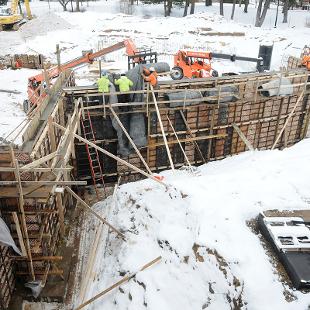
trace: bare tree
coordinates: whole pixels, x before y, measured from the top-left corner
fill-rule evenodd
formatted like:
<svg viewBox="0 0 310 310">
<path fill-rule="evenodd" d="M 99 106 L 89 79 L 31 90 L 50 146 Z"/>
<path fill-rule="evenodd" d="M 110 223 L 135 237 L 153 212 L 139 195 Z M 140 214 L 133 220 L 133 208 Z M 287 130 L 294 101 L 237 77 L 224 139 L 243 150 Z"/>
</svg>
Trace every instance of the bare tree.
<svg viewBox="0 0 310 310">
<path fill-rule="evenodd" d="M 233 3 L 231 15 L 231 20 L 235 19 L 234 18 L 235 8 L 236 4 L 236 0 L 233 0 Z"/>
<path fill-rule="evenodd" d="M 212 6 L 212 0 L 205 0 L 205 6 Z"/>
<path fill-rule="evenodd" d="M 188 9 L 189 5 L 189 1 L 191 0 L 185 0 L 185 4 L 184 9 L 183 17 L 187 16 Z"/>
<path fill-rule="evenodd" d="M 220 0 L 220 15 L 224 16 L 224 9 L 223 0 Z"/>
<path fill-rule="evenodd" d="M 190 14 L 194 14 L 195 10 L 195 4 L 196 0 L 189 0 L 191 1 Z"/>
<path fill-rule="evenodd" d="M 245 0 L 244 3 L 244 13 L 248 13 L 248 10 L 249 0 Z"/>
<path fill-rule="evenodd" d="M 242 4 L 242 0 L 239 0 L 239 6 L 240 8 Z"/>
<path fill-rule="evenodd" d="M 79 6 L 80 2 L 79 4 L 80 0 L 76 0 L 76 11 L 79 12 L 80 10 L 80 4 Z"/>
<path fill-rule="evenodd" d="M 61 5 L 62 6 L 64 11 L 67 11 L 67 4 L 71 1 L 69 0 L 58 0 L 58 1 Z"/>
<path fill-rule="evenodd" d="M 265 19 L 267 11 L 270 5 L 270 1 L 272 0 L 259 0 L 259 4 L 257 10 L 256 16 L 255 27 L 261 27 Z M 263 4 L 264 1 L 264 6 Z"/>
<path fill-rule="evenodd" d="M 164 0 L 164 11 L 165 17 L 170 16 L 172 8 L 172 0 Z"/>
<path fill-rule="evenodd" d="M 283 9 L 283 23 L 287 23 L 288 21 L 288 14 L 289 4 L 289 0 L 284 0 Z"/>
</svg>

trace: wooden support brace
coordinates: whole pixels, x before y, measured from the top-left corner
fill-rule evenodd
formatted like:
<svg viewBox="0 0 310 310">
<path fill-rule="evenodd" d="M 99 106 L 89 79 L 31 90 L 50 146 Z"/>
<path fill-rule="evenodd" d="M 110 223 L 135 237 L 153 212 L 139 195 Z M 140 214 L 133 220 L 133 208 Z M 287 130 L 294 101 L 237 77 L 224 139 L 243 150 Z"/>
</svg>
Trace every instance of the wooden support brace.
<svg viewBox="0 0 310 310">
<path fill-rule="evenodd" d="M 19 222 L 18 217 L 16 212 L 13 212 L 12 214 L 14 222 L 16 227 L 16 231 L 18 236 L 19 243 L 21 248 L 22 255 L 25 257 L 27 257 L 27 253 L 23 238 Z"/>
<path fill-rule="evenodd" d="M 135 277 L 137 273 L 142 271 L 150 267 L 155 264 L 161 260 L 161 256 L 159 256 L 142 267 L 137 271 L 122 278 L 122 279 L 106 289 L 96 295 L 92 298 L 75 308 L 75 310 L 79 310 L 92 303 L 99 298 L 103 296 L 114 289 L 118 287 L 122 284 L 129 281 L 131 279 Z"/>
<path fill-rule="evenodd" d="M 193 169 L 190 163 L 186 154 L 182 145 L 174 128 L 168 115 L 166 115 L 168 121 L 170 126 L 171 127 L 176 138 L 181 150 L 188 165 L 191 170 L 192 173 L 193 171 Z"/>
<path fill-rule="evenodd" d="M 154 90 L 152 85 L 150 85 L 150 87 L 152 94 L 155 107 L 157 115 L 161 130 L 163 137 L 164 142 L 166 149 L 168 157 L 172 171 L 174 171 L 175 170 L 171 155 L 169 147 L 167 143 L 167 140 L 163 126 L 160 114 L 157 102 L 155 95 Z"/>
<path fill-rule="evenodd" d="M 148 165 L 145 161 L 139 150 L 136 146 L 134 142 L 127 131 L 124 127 L 122 123 L 117 115 L 111 105 L 109 105 L 109 107 L 114 117 L 121 128 L 129 141 L 136 152 L 140 159 L 144 165 L 149 174 L 153 174 L 152 173 Z"/>
<path fill-rule="evenodd" d="M 56 156 L 57 154 L 57 152 L 53 152 L 39 159 L 32 162 L 21 167 L 22 170 L 28 170 L 32 168 L 36 167 L 50 160 Z"/>
<path fill-rule="evenodd" d="M 167 189 L 168 189 L 168 186 L 163 182 L 159 180 L 155 177 L 154 176 L 147 173 L 133 165 L 118 157 L 102 148 L 93 143 L 86 139 L 74 133 L 74 136 L 79 140 L 87 144 L 101 152 L 106 155 L 123 164 L 135 171 L 143 175 L 148 178 L 149 178 L 162 185 Z M 55 126 L 65 131 L 67 129 L 54 122 Z"/>
<path fill-rule="evenodd" d="M 190 127 L 187 121 L 183 112 L 183 111 L 180 110 L 180 113 L 184 123 L 191 138 L 194 139 L 195 137 L 192 132 Z M 206 163 L 206 161 L 199 147 L 198 143 L 194 140 L 192 142 L 194 146 L 197 150 L 200 156 L 204 163 Z"/>
<path fill-rule="evenodd" d="M 234 123 L 232 125 L 233 127 L 236 131 L 242 140 L 250 151 L 254 151 L 254 149 L 252 145 L 245 136 L 238 126 Z"/>
<path fill-rule="evenodd" d="M 298 98 L 298 99 L 295 104 L 292 110 L 289 114 L 284 124 L 271 149 L 272 150 L 273 150 L 281 137 L 282 134 L 286 127 L 288 123 L 295 111 L 298 105 L 302 99 L 304 95 L 305 91 L 305 89 L 303 89 L 303 90 Z"/>
<path fill-rule="evenodd" d="M 104 218 L 96 212 L 83 200 L 72 190 L 67 186 L 66 185 L 66 190 L 85 208 L 95 216 L 103 223 L 107 225 L 110 229 L 119 235 L 125 242 L 126 240 L 124 234 L 122 233 L 117 229 L 109 223 L 107 222 L 105 218 Z"/>
</svg>

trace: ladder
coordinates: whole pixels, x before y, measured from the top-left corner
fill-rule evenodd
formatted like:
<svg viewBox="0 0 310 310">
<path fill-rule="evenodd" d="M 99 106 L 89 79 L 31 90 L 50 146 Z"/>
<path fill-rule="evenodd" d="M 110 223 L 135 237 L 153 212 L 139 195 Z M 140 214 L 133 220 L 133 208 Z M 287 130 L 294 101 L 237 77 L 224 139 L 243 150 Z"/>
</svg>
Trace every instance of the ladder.
<svg viewBox="0 0 310 310">
<path fill-rule="evenodd" d="M 96 193 L 97 199 L 99 200 L 101 199 L 98 186 L 100 184 L 102 184 L 105 191 L 105 184 L 103 176 L 102 169 L 100 163 L 98 149 L 94 148 L 87 144 L 85 144 L 91 172 L 93 183 Z M 93 129 L 93 127 L 89 110 L 88 110 L 81 114 L 81 122 L 84 138 L 91 142 L 96 143 L 95 135 Z"/>
</svg>

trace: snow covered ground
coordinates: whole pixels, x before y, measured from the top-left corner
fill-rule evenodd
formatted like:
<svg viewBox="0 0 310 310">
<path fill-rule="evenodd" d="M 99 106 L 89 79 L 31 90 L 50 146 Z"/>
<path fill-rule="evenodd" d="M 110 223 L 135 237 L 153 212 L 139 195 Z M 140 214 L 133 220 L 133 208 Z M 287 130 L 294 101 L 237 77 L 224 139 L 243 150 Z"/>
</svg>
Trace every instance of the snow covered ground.
<svg viewBox="0 0 310 310">
<path fill-rule="evenodd" d="M 278 28 L 273 28 L 276 9 L 272 6 L 268 13 L 263 28 L 254 28 L 255 6 L 250 4 L 248 14 L 243 13 L 243 8 L 236 7 L 235 20 L 230 20 L 231 5 L 225 4 L 225 17 L 218 16 L 219 8 L 217 4 L 211 7 L 205 7 L 203 3 L 196 3 L 196 14 L 182 18 L 183 8 L 173 7 L 172 16 L 168 18 L 163 17 L 163 5 L 145 5 L 133 6 L 132 11 L 124 10 L 120 1 L 110 0 L 106 1 L 90 2 L 88 7 L 84 2 L 82 9 L 86 11 L 79 13 L 63 12 L 59 2 L 46 2 L 34 0 L 31 4 L 31 8 L 36 18 L 23 25 L 19 31 L 6 31 L 0 33 L 0 55 L 19 53 L 42 53 L 55 63 L 56 62 L 55 47 L 58 42 L 61 48 L 61 61 L 65 62 L 82 54 L 82 50 L 97 49 L 99 41 L 104 47 L 131 37 L 139 48 L 151 48 L 159 53 L 159 59 L 168 62 L 172 65 L 173 54 L 180 48 L 237 54 L 244 56 L 257 57 L 259 44 L 274 44 L 274 50 L 271 68 L 276 69 L 285 64 L 288 55 L 300 55 L 301 50 L 305 44 L 309 44 L 310 30 L 305 25 L 310 16 L 310 12 L 298 10 L 290 11 L 288 24 L 281 24 L 282 14 L 279 14 Z M 7 133 L 13 129 L 24 115 L 20 107 L 25 96 L 6 95 L 0 94 L 0 111 L 6 111 L 7 115 L 2 117 L 2 125 L 0 129 L 0 137 L 4 137 Z M 107 68 L 113 69 L 126 70 L 127 66 L 127 61 L 124 50 L 106 56 Z M 220 61 L 213 65 L 219 71 L 249 71 L 255 69 L 255 65 L 247 63 L 233 63 Z M 0 78 L 3 89 L 12 89 L 12 71 L 0 70 Z M 25 95 L 28 74 L 24 71 L 18 78 L 19 82 L 14 84 L 14 89 Z M 245 33 L 240 36 L 233 36 L 207 35 L 211 32 L 232 32 Z M 83 70 L 80 77 L 85 82 L 82 75 L 87 75 L 87 70 Z M 12 118 L 12 114 L 16 114 L 17 118 Z"/>
<path fill-rule="evenodd" d="M 118 239 L 111 232 L 107 242 L 105 234 L 100 241 L 92 277 L 93 281 L 85 299 L 89 298 L 121 279 L 124 275 L 136 271 L 144 264 L 161 255 L 162 261 L 150 268 L 137 274 L 136 278 L 116 289 L 95 302 L 88 309 L 157 309 L 167 310 L 182 309 L 239 309 L 236 305 L 243 306 L 242 309 L 261 310 L 307 309 L 310 304 L 310 295 L 293 290 L 288 284 L 280 281 L 280 277 L 270 258 L 263 248 L 258 235 L 254 234 L 246 222 L 253 219 L 262 211 L 270 209 L 288 210 L 309 209 L 310 195 L 309 175 L 310 171 L 310 139 L 306 139 L 292 147 L 281 151 L 260 151 L 248 152 L 219 161 L 200 166 L 194 175 L 187 171 L 166 171 L 161 174 L 170 188 L 167 192 L 164 187 L 149 180 L 122 185 L 118 191 L 115 200 L 109 199 L 94 206 L 97 211 L 108 216 L 110 223 L 123 231 L 127 239 L 126 243 Z M 98 226 L 98 220 L 91 220 L 86 225 L 88 239 Z"/>
</svg>

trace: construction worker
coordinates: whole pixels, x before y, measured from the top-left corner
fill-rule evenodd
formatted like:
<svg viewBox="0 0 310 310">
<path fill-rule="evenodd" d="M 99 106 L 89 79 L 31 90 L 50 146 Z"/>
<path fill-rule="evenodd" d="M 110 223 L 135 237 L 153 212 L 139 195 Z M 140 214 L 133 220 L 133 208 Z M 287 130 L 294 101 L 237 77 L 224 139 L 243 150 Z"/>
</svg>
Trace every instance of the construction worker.
<svg viewBox="0 0 310 310">
<path fill-rule="evenodd" d="M 115 85 L 118 85 L 119 87 L 120 92 L 128 92 L 133 85 L 133 82 L 124 74 L 123 73 L 119 79 L 115 79 Z M 119 102 L 126 103 L 130 102 L 130 94 L 122 94 L 118 96 L 119 100 Z"/>
<path fill-rule="evenodd" d="M 108 96 L 105 96 L 104 93 L 109 93 L 111 84 L 112 84 L 109 79 L 108 77 L 108 73 L 106 70 L 102 70 L 101 74 L 101 78 L 100 78 L 97 80 L 98 92 L 103 94 L 99 98 L 99 103 L 103 104 L 103 102 L 108 103 Z"/>
<path fill-rule="evenodd" d="M 157 78 L 158 76 L 156 71 L 154 67 L 150 67 L 148 70 L 145 66 L 143 69 L 142 77 L 143 76 L 145 82 L 149 82 L 151 86 L 153 86 L 154 89 L 158 89 L 158 82 Z M 155 95 L 156 99 L 158 97 L 158 93 L 156 91 Z M 150 100 L 152 97 L 153 96 L 150 96 Z"/>
<path fill-rule="evenodd" d="M 145 81 L 150 83 L 153 87 L 153 88 L 157 88 L 158 86 L 158 82 L 157 78 L 158 76 L 156 71 L 154 67 L 151 67 L 148 69 L 144 67 L 142 75 Z"/>
</svg>

